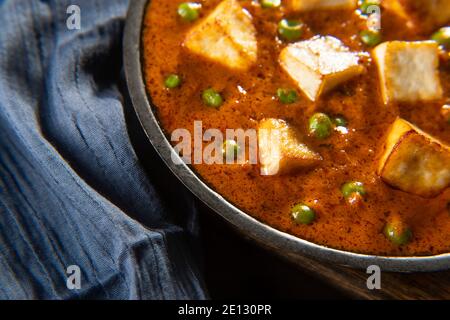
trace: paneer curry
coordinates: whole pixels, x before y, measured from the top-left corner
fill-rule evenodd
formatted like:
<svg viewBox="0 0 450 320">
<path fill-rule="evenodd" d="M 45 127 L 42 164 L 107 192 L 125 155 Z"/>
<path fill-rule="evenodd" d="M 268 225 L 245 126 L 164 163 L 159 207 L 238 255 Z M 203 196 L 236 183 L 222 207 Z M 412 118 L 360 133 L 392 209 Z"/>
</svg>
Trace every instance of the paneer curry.
<svg viewBox="0 0 450 320">
<path fill-rule="evenodd" d="M 147 7 L 142 42 L 144 75 L 148 92 L 161 124 L 168 136 L 178 128 L 193 132 L 195 121 L 201 121 L 203 128 L 255 130 L 258 143 L 258 163 L 245 162 L 240 164 L 198 163 L 191 166 L 203 180 L 226 199 L 253 217 L 277 229 L 324 246 L 360 253 L 394 256 L 432 255 L 450 252 L 450 0 L 202 0 L 188 2 L 173 0 L 152 0 Z M 223 154 L 243 152 L 233 139 L 223 143 Z M 265 135 L 265 130 L 276 130 L 277 144 Z"/>
</svg>

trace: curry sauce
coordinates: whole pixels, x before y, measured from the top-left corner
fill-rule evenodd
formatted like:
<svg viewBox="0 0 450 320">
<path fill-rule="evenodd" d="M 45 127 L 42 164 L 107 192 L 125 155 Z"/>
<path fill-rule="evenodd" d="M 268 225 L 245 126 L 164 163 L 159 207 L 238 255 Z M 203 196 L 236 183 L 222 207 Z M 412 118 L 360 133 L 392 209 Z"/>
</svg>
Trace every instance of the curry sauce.
<svg viewBox="0 0 450 320">
<path fill-rule="evenodd" d="M 446 144 L 450 144 L 450 124 L 442 118 L 441 109 L 450 95 L 450 68 L 448 62 L 440 62 L 440 75 L 445 97 L 442 101 L 410 103 L 384 103 L 381 94 L 379 76 L 369 48 L 356 35 L 365 28 L 366 20 L 354 10 L 332 10 L 292 13 L 282 7 L 275 9 L 264 9 L 255 1 L 238 1 L 251 15 L 257 32 L 258 52 L 257 62 L 246 72 L 233 71 L 189 52 L 183 45 L 186 34 L 198 22 L 188 23 L 179 19 L 176 8 L 183 1 L 165 0 L 153 0 L 147 8 L 143 36 L 143 60 L 146 85 L 161 124 L 167 134 L 178 128 L 193 130 L 194 121 L 202 120 L 204 128 L 216 128 L 224 132 L 228 128 L 256 129 L 260 120 L 267 118 L 283 119 L 303 133 L 305 143 L 322 156 L 323 160 L 317 167 L 286 175 L 262 176 L 258 165 L 193 165 L 194 169 L 204 181 L 229 201 L 253 217 L 277 229 L 316 243 L 338 249 L 368 254 L 405 256 L 438 254 L 450 252 L 450 214 L 448 210 L 450 188 L 433 198 L 426 198 L 398 190 L 385 183 L 376 173 L 386 135 L 395 119 L 400 116 Z M 277 88 L 296 87 L 277 61 L 281 51 L 287 44 L 277 37 L 277 23 L 284 17 L 300 19 L 305 27 L 301 39 L 306 40 L 317 35 L 330 35 L 339 39 L 353 51 L 367 53 L 363 62 L 364 70 L 362 74 L 330 91 L 313 102 L 300 92 L 298 100 L 290 105 L 281 104 L 276 98 Z M 318 140 L 308 135 L 308 120 L 316 111 L 332 115 L 344 115 L 348 122 L 348 133 L 334 132 L 327 140 Z M 383 41 L 396 40 L 426 40 L 431 35 L 415 28 L 407 28 L 399 17 L 386 11 L 382 16 Z M 382 232 L 387 220 L 395 218 L 405 221 L 413 230 L 413 240 L 402 247 L 391 243 Z M 349 204 L 342 195 L 340 186 L 349 181 L 362 181 L 367 191 L 364 200 L 355 205 Z M 290 214 L 291 207 L 300 202 L 313 207 L 317 214 L 317 220 L 311 225 L 294 224 Z M 221 92 L 224 102 L 220 109 L 208 108 L 202 103 L 201 92 L 211 87 Z M 174 72 L 182 78 L 182 86 L 171 91 L 164 87 L 164 78 Z M 203 1 L 199 20 L 205 17 L 219 4 L 220 0 Z"/>
</svg>

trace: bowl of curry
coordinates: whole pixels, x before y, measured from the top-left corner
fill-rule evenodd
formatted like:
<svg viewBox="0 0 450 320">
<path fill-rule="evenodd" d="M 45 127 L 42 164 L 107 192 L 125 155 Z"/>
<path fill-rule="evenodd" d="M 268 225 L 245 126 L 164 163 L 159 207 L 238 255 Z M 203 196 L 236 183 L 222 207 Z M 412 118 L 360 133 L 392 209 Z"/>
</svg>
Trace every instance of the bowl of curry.
<svg viewBox="0 0 450 320">
<path fill-rule="evenodd" d="M 124 37 L 124 60 L 127 83 L 134 108 L 150 141 L 174 174 L 199 198 L 242 233 L 287 258 L 303 255 L 358 268 L 376 264 L 383 270 L 405 272 L 445 270 L 450 268 L 450 141 L 450 3 L 441 0 L 431 1 L 389 0 L 382 1 L 326 0 L 260 0 L 157 1 L 135 0 L 129 10 Z"/>
</svg>

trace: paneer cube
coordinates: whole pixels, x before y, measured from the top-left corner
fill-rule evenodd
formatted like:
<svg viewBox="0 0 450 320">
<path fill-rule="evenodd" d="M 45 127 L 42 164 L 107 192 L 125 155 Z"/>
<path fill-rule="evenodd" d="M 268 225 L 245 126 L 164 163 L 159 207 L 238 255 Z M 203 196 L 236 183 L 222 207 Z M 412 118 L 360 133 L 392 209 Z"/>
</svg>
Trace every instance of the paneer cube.
<svg viewBox="0 0 450 320">
<path fill-rule="evenodd" d="M 286 3 L 290 10 L 300 12 L 316 10 L 339 9 L 356 9 L 357 5 L 357 0 L 287 0 Z"/>
<path fill-rule="evenodd" d="M 440 81 L 438 68 L 439 64 L 439 52 L 438 45 L 432 41 L 407 42 L 403 41 L 392 41 L 383 43 L 376 47 L 374 51 L 375 58 L 378 65 L 379 76 L 381 84 L 382 95 L 385 103 L 394 102 L 406 102 L 427 101 L 436 100 L 442 98 L 443 92 Z"/>
<path fill-rule="evenodd" d="M 184 42 L 185 47 L 194 53 L 216 62 L 232 69 L 245 70 L 257 61 L 257 49 L 256 30 L 253 24 L 250 14 L 241 7 L 237 0 L 224 0 L 217 6 L 211 14 L 189 31 Z"/>
<path fill-rule="evenodd" d="M 384 7 L 393 12 L 403 19 L 407 20 L 407 24 L 419 29 L 424 33 L 429 33 L 445 25 L 450 22 L 450 1 L 446 0 L 384 0 L 383 3 Z"/>
<path fill-rule="evenodd" d="M 362 73 L 364 69 L 359 62 L 359 54 L 350 51 L 340 40 L 330 36 L 317 36 L 309 40 L 299 42 L 289 45 L 283 49 L 280 55 L 279 61 L 282 67 L 297 84 L 298 86 L 310 100 L 315 101 L 322 94 L 332 89 L 338 85 Z"/>
<path fill-rule="evenodd" d="M 398 118 L 392 126 L 384 146 L 384 152 L 379 164 L 378 173 L 385 182 L 403 191 L 425 197 L 435 197 L 450 185 L 450 148 L 403 119 Z"/>
<path fill-rule="evenodd" d="M 299 136 L 295 129 L 291 127 L 283 120 L 273 119 L 269 118 L 261 121 L 258 128 L 258 141 L 259 155 L 262 175 L 271 175 L 292 173 L 299 169 L 313 166 L 321 161 L 322 157 L 317 153 L 313 151 L 300 141 Z"/>
</svg>

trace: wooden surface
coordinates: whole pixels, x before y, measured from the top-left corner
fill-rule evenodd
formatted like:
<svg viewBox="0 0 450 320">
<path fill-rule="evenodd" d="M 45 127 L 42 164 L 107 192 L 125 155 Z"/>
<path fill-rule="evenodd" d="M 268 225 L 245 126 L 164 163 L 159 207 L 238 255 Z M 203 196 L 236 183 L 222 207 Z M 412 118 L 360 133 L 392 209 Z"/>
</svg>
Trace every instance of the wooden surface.
<svg viewBox="0 0 450 320">
<path fill-rule="evenodd" d="M 331 284 L 345 291 L 353 297 L 363 299 L 450 299 L 450 272 L 414 274 L 382 273 L 381 282 L 381 290 L 367 290 L 366 281 L 368 276 L 365 272 L 344 267 L 332 266 L 320 263 L 305 258 L 298 262 L 300 266 L 306 269 L 310 272 L 319 273 Z"/>
</svg>

